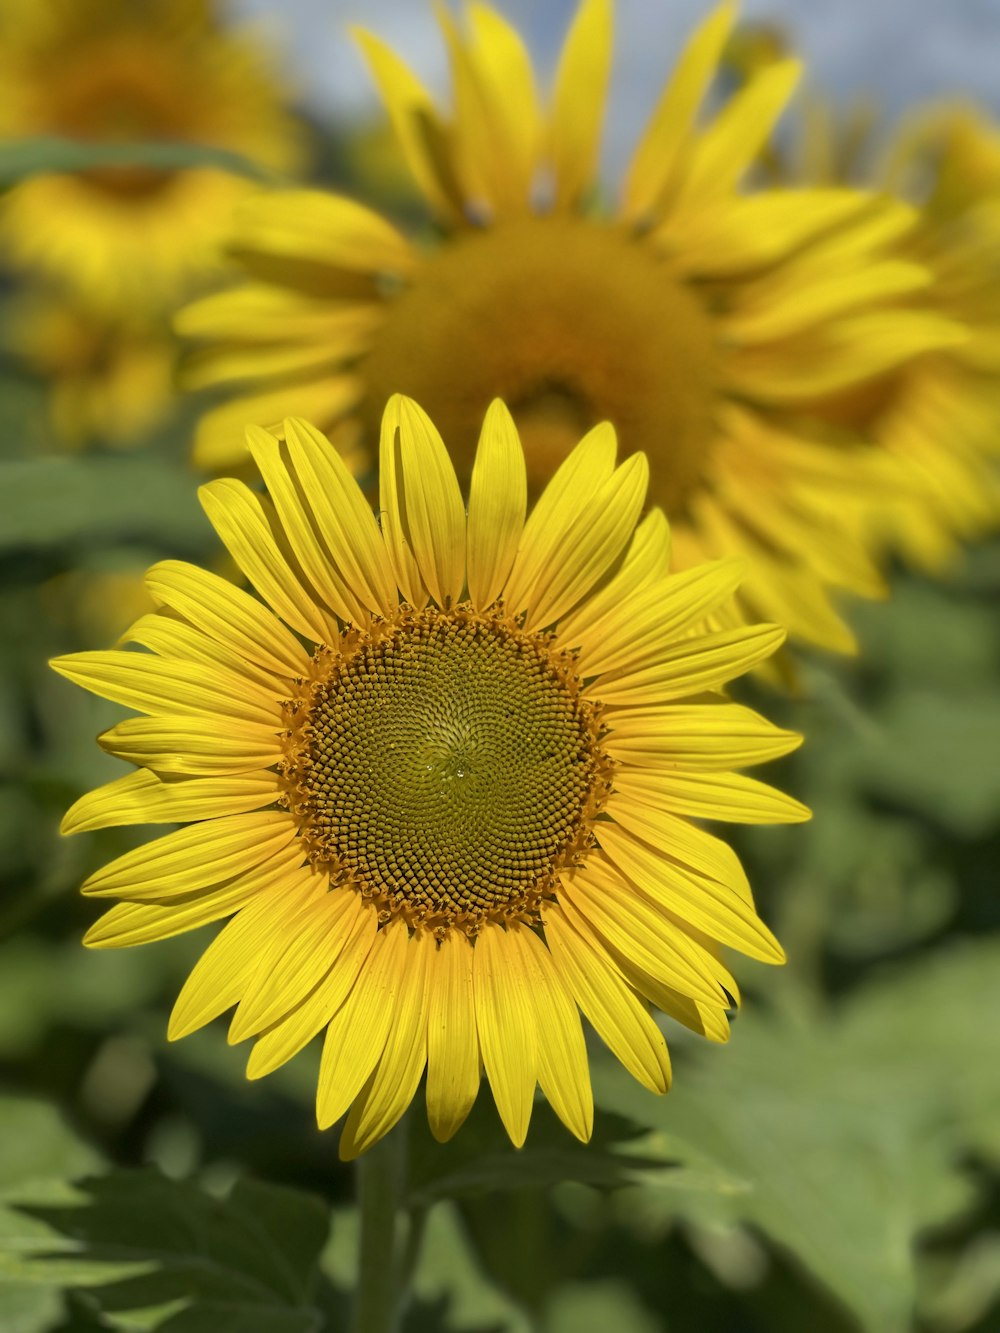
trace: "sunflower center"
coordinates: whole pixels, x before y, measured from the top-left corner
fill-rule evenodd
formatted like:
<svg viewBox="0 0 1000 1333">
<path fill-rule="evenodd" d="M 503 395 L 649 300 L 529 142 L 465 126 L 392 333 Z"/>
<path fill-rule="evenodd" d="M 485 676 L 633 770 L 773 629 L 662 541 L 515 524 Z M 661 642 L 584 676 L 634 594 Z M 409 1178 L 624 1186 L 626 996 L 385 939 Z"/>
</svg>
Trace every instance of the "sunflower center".
<svg viewBox="0 0 1000 1333">
<path fill-rule="evenodd" d="M 440 246 L 421 266 L 411 286 L 386 304 L 386 319 L 365 362 L 367 424 L 377 433 L 377 417 L 390 393 L 398 391 L 414 397 L 434 419 L 455 455 L 460 473 L 469 474 L 483 414 L 492 398 L 501 396 L 512 411 L 523 439 L 532 485 L 537 491 L 587 428 L 604 419 L 613 421 L 625 451 L 646 450 L 656 459 L 654 500 L 674 508 L 702 474 L 711 437 L 717 374 L 713 333 L 708 313 L 648 241 L 614 225 L 579 218 L 545 217 L 510 222 L 461 235 Z"/>
<path fill-rule="evenodd" d="M 303 835 L 311 860 L 356 885 L 388 915 L 402 914 L 410 923 L 473 932 L 487 919 L 532 919 L 542 898 L 554 888 L 556 874 L 587 844 L 589 823 L 602 789 L 602 761 L 593 709 L 581 699 L 571 665 L 543 639 L 462 607 L 451 611 L 404 612 L 395 622 L 381 623 L 336 657 L 311 688 L 290 773 Z"/>
</svg>

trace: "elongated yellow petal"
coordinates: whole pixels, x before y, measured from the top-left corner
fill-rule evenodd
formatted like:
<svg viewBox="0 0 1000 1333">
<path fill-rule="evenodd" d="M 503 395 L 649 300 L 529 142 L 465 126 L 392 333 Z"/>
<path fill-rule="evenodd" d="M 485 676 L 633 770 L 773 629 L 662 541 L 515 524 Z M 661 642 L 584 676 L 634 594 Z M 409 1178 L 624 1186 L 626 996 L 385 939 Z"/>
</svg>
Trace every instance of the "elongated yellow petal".
<svg viewBox="0 0 1000 1333">
<path fill-rule="evenodd" d="M 288 1061 L 323 1029 L 339 1009 L 354 985 L 375 939 L 378 916 L 373 906 L 356 894 L 353 921 L 341 920 L 342 945 L 325 977 L 305 999 L 285 1018 L 277 1022 L 258 1038 L 253 1047 L 247 1065 L 247 1078 L 252 1079 L 263 1077 Z"/>
<path fill-rule="evenodd" d="M 580 601 L 612 567 L 632 538 L 645 498 L 648 481 L 648 465 L 644 454 L 635 454 L 628 459 L 580 508 L 561 534 L 545 564 L 540 568 L 531 593 L 525 625 L 529 629 L 551 624 Z"/>
<path fill-rule="evenodd" d="M 809 809 L 798 801 L 761 782 L 741 774 L 669 773 L 658 770 L 633 770 L 615 781 L 622 791 L 639 797 L 655 808 L 693 818 L 751 823 L 801 822 L 812 817 Z"/>
<path fill-rule="evenodd" d="M 556 968 L 549 951 L 531 930 L 514 925 L 508 932 L 508 937 L 520 953 L 536 1015 L 538 1039 L 538 1079 L 543 1092 L 560 1118 L 577 1138 L 584 1142 L 589 1141 L 593 1130 L 593 1100 L 586 1047 L 577 1006 Z"/>
<path fill-rule="evenodd" d="M 271 772 L 251 773 L 221 778 L 202 778 L 186 780 L 165 780 L 146 770 L 139 770 L 85 794 L 72 805 L 63 818 L 59 831 L 67 835 L 111 826 L 147 823 L 176 823 L 241 813 L 273 804 L 277 796 L 275 777 Z"/>
<path fill-rule="evenodd" d="M 798 60 L 781 60 L 762 70 L 729 101 L 703 136 L 693 152 L 690 168 L 680 187 L 678 209 L 695 211 L 733 191 L 764 145 L 783 111 L 801 75 L 802 67 Z"/>
<path fill-rule="evenodd" d="M 269 605 L 290 627 L 318 644 L 330 639 L 330 622 L 317 606 L 287 562 L 276 541 L 267 510 L 256 496 L 241 482 L 231 479 L 222 479 L 200 487 L 199 498 L 213 526 L 240 569 Z"/>
<path fill-rule="evenodd" d="M 664 1038 L 646 1008 L 626 982 L 606 951 L 584 924 L 571 925 L 560 906 L 546 905 L 543 915 L 544 930 L 556 967 L 585 1015 L 606 1045 L 632 1075 L 652 1092 L 664 1094 L 670 1087 L 670 1062 Z"/>
<path fill-rule="evenodd" d="M 247 282 L 242 285 L 203 297 L 189 304 L 174 316 L 174 328 L 182 337 L 246 345 L 271 345 L 280 340 L 322 344 L 336 338 L 345 316 L 359 314 L 363 309 L 378 315 L 381 306 L 377 301 L 342 300 L 299 292 L 283 285 Z"/>
<path fill-rule="evenodd" d="M 465 580 L 466 523 L 463 499 L 452 462 L 440 435 L 424 411 L 412 400 L 400 395 L 392 400 L 397 413 L 401 488 L 398 498 L 400 506 L 399 524 L 409 535 L 412 551 L 424 582 L 437 604 L 443 607 L 460 599 Z"/>
<path fill-rule="evenodd" d="M 784 962 L 784 954 L 778 942 L 739 893 L 710 877 L 700 875 L 671 861 L 663 852 L 669 841 L 660 837 L 652 846 L 614 822 L 609 821 L 599 826 L 598 837 L 601 848 L 618 869 L 651 899 L 709 936 L 750 956 L 769 963 Z M 598 861 L 593 869 L 588 865 L 589 877 L 604 889 L 617 887 L 618 880 L 606 875 Z M 641 963 L 653 975 L 659 975 L 677 990 L 690 994 L 690 990 Z M 708 996 L 696 996 L 707 1001 Z"/>
<path fill-rule="evenodd" d="M 174 715 L 160 715 L 155 717 L 134 717 L 123 720 L 97 737 L 100 745 L 115 756 L 152 769 L 162 776 L 210 777 L 254 772 L 269 767 L 282 759 L 285 751 L 274 727 L 229 720 L 224 730 L 207 729 L 203 718 Z"/>
<path fill-rule="evenodd" d="M 293 886 L 283 882 L 276 890 L 258 895 L 227 924 L 198 961 L 186 981 L 173 1008 L 168 1027 L 168 1040 L 178 1040 L 208 1023 L 238 1002 L 258 965 L 261 951 L 290 911 L 294 911 L 309 898 L 324 890 L 325 880 L 306 868 L 300 872 L 300 879 Z"/>
<path fill-rule="evenodd" d="M 404 275 L 411 271 L 417 259 L 408 241 L 383 216 L 346 197 L 318 190 L 296 190 L 261 194 L 246 201 L 237 212 L 231 242 L 234 251 L 251 250 L 364 272 Z"/>
<path fill-rule="evenodd" d="M 228 646 L 248 661 L 278 675 L 293 677 L 304 673 L 308 665 L 308 655 L 284 624 L 259 601 L 224 578 L 186 562 L 168 559 L 153 565 L 145 574 L 145 583 L 151 595 L 160 605 L 169 607 L 209 635 Z"/>
<path fill-rule="evenodd" d="M 480 1082 L 480 1062 L 473 983 L 473 949 L 464 936 L 451 931 L 428 960 L 427 1086 L 426 1093 L 428 1119 L 432 1134 L 440 1143 L 449 1140 L 463 1123 L 477 1098 Z"/>
<path fill-rule="evenodd" d="M 433 937 L 426 932 L 417 932 L 406 943 L 401 964 L 401 976 L 388 1037 L 372 1079 L 351 1107 L 340 1141 L 341 1160 L 352 1160 L 389 1131 L 402 1115 L 414 1097 L 426 1062 L 427 1047 L 426 1042 L 428 1002 L 427 969 L 429 956 L 436 946 Z"/>
<path fill-rule="evenodd" d="M 747 564 L 739 558 L 699 564 L 690 570 L 655 581 L 646 580 L 632 597 L 612 606 L 583 633 L 575 632 L 569 642 L 581 645 L 580 670 L 585 675 L 632 669 L 645 660 L 658 659 L 663 650 L 731 598 L 745 576 Z"/>
<path fill-rule="evenodd" d="M 192 458 L 196 467 L 213 471 L 245 465 L 248 459 L 245 436 L 246 426 L 251 423 L 272 430 L 291 413 L 322 424 L 326 430 L 353 411 L 363 396 L 365 386 L 358 376 L 327 371 L 312 378 L 269 388 L 259 393 L 241 394 L 205 412 L 201 417 L 196 428 Z"/>
<path fill-rule="evenodd" d="M 495 198 L 504 205 L 504 212 L 522 213 L 528 206 L 540 144 L 541 122 L 530 56 L 518 32 L 496 10 L 476 0 L 467 7 L 470 37 L 467 49 L 485 107 L 493 145 L 490 165 L 497 174 L 502 171 L 503 195 L 498 188 Z"/>
<path fill-rule="evenodd" d="M 381 422 L 379 462 L 379 510 L 382 533 L 393 570 L 395 580 L 406 602 L 418 609 L 426 604 L 428 593 L 414 554 L 404 501 L 404 481 L 402 469 L 400 430 L 402 395 L 393 395 L 387 404 Z"/>
<path fill-rule="evenodd" d="M 110 650 L 77 653 L 51 660 L 51 666 L 66 678 L 100 696 L 145 713 L 189 712 L 217 719 L 220 727 L 228 717 L 278 729 L 283 724 L 278 699 L 271 699 L 247 678 L 230 671 L 201 663 L 161 658 L 147 653 Z"/>
<path fill-rule="evenodd" d="M 446 143 L 447 138 L 428 93 L 406 64 L 386 45 L 372 34 L 355 27 L 351 32 L 367 61 L 380 95 L 390 117 L 408 167 L 418 187 L 433 210 L 449 222 L 461 222 L 463 213 L 461 196 L 455 182 L 454 165 L 434 146 Z"/>
<path fill-rule="evenodd" d="M 715 689 L 772 655 L 786 637 L 785 629 L 774 625 L 757 625 L 741 629 L 702 635 L 681 641 L 671 648 L 661 650 L 651 659 L 655 664 L 599 677 L 586 691 L 608 704 L 638 703 L 641 698 L 648 702 L 661 703 Z"/>
<path fill-rule="evenodd" d="M 284 434 L 300 486 L 316 526 L 344 579 L 372 612 L 385 615 L 397 608 L 398 593 L 383 539 L 370 506 L 341 457 L 325 437 L 307 422 L 289 418 L 284 424 Z"/>
<path fill-rule="evenodd" d="M 639 218 L 660 208 L 675 188 L 678 170 L 682 163 L 692 123 L 716 70 L 736 16 L 736 4 L 728 0 L 713 11 L 691 38 L 676 67 L 673 77 L 664 90 L 630 164 L 623 193 L 623 214 L 629 218 Z"/>
<path fill-rule="evenodd" d="M 366 1082 L 385 1048 L 402 974 L 408 932 L 404 922 L 397 918 L 378 932 L 352 989 L 328 1026 L 324 1045 L 317 1091 L 317 1119 L 320 1129 L 327 1128 L 343 1115 Z"/>
<path fill-rule="evenodd" d="M 313 600 L 321 601 L 342 621 L 365 623 L 366 608 L 354 589 L 342 578 L 316 532 L 305 498 L 286 460 L 286 449 L 274 436 L 258 427 L 250 426 L 247 430 L 247 443 L 277 512 L 285 538 L 313 591 Z"/>
<path fill-rule="evenodd" d="M 297 912 L 289 911 L 276 938 L 263 950 L 231 1022 L 228 1039 L 233 1044 L 260 1033 L 301 1006 L 328 974 L 347 940 L 356 914 L 359 895 L 356 890 L 340 888 L 308 901 Z"/>
<path fill-rule="evenodd" d="M 557 898 L 572 921 L 572 911 L 582 916 L 597 935 L 665 984 L 707 1004 L 720 1004 L 724 999 L 713 971 L 699 946 L 614 869 L 592 856 L 584 867 L 563 879 Z"/>
<path fill-rule="evenodd" d="M 529 989 L 529 982 L 519 955 L 501 926 L 489 923 L 478 934 L 474 948 L 474 990 L 477 1025 L 484 1066 L 501 1119 L 516 1148 L 524 1144 L 532 1110 L 537 1071 L 537 1023 Z"/>
<path fill-rule="evenodd" d="M 614 471 L 617 442 L 613 428 L 607 423 L 601 423 L 586 434 L 559 467 L 528 516 L 504 595 L 509 610 L 514 613 L 524 610 L 539 575 L 543 573 L 559 540 L 597 488 L 610 479 Z"/>
<path fill-rule="evenodd" d="M 527 485 L 524 455 L 514 422 L 506 406 L 496 398 L 487 411 L 479 441 L 472 473 L 468 511 L 467 552 L 467 575 L 470 599 L 482 611 L 500 597 L 512 566 L 524 526 L 527 503 Z"/>
<path fill-rule="evenodd" d="M 612 730 L 606 744 L 609 754 L 618 761 L 650 766 L 680 767 L 705 771 L 716 771 L 744 767 L 780 757 L 799 747 L 803 739 L 800 734 L 780 729 L 752 710 L 733 704 L 697 704 L 693 705 L 670 705 L 661 709 L 637 708 L 615 711 L 608 720 Z"/>
<path fill-rule="evenodd" d="M 711 1006 L 695 1001 L 664 985 L 622 956 L 616 953 L 615 960 L 629 984 L 642 996 L 666 1014 L 691 1030 L 717 1043 L 724 1043 L 729 1040 L 730 1030 L 726 1009 L 720 1006 Z"/>
<path fill-rule="evenodd" d="M 94 872 L 83 884 L 80 892 L 96 896 L 120 896 L 135 900 L 168 898 L 204 889 L 238 876 L 282 851 L 296 836 L 296 827 L 291 815 L 284 811 L 264 811 L 200 821 L 131 850 Z"/>
<path fill-rule="evenodd" d="M 551 112 L 550 151 L 556 186 L 556 207 L 562 209 L 573 208 L 594 184 L 611 66 L 613 31 L 613 15 L 610 0 L 582 0 L 565 41 L 556 73 Z"/>
<path fill-rule="evenodd" d="M 588 598 L 561 620 L 559 628 L 560 642 L 569 647 L 578 647 L 596 637 L 595 628 L 610 614 L 618 611 L 622 604 L 639 595 L 650 582 L 662 580 L 668 574 L 671 543 L 670 530 L 662 510 L 654 509 L 649 512 L 638 526 L 620 569 Z"/>
<path fill-rule="evenodd" d="M 225 644 L 169 613 L 157 611 L 140 617 L 120 637 L 117 647 L 137 644 L 149 649 L 159 657 L 203 664 L 211 669 L 218 668 L 245 679 L 247 689 L 259 692 L 272 704 L 275 699 L 288 692 L 287 680 L 277 677 L 271 672 L 246 661 Z"/>
</svg>

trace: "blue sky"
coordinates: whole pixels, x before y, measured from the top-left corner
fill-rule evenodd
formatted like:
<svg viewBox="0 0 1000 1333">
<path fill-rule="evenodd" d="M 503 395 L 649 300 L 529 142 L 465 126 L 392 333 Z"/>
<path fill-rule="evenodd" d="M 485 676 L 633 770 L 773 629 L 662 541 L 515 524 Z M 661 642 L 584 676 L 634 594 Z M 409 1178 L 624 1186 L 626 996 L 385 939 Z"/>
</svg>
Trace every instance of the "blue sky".
<svg viewBox="0 0 1000 1333">
<path fill-rule="evenodd" d="M 976 98 L 1000 113 L 1000 0 L 743 0 L 745 18 L 778 20 L 794 37 L 809 63 L 813 84 L 841 97 L 874 92 L 892 114 L 916 100 L 959 94 Z M 227 0 L 233 12 L 265 22 L 310 105 L 322 118 L 351 116 L 375 110 L 368 76 L 345 30 L 351 22 L 368 26 L 404 53 L 432 87 L 444 88 L 444 56 L 428 0 Z M 686 34 L 709 9 L 704 0 L 618 0 L 615 67 L 606 149 L 610 166 L 623 161 Z M 498 5 L 526 35 L 544 76 L 551 73 L 556 50 L 575 7 L 575 0 L 498 0 Z"/>
</svg>

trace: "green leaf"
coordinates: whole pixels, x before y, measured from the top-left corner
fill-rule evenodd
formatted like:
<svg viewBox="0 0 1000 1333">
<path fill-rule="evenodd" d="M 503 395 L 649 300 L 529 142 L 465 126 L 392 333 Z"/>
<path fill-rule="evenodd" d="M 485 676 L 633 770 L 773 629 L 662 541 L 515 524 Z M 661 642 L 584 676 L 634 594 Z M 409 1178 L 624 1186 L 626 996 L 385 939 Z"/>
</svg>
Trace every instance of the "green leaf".
<svg viewBox="0 0 1000 1333">
<path fill-rule="evenodd" d="M 155 142 L 121 143 L 91 143 L 67 138 L 41 136 L 0 143 L 0 186 L 11 185 L 36 174 L 78 172 L 113 167 L 139 167 L 165 171 L 204 168 L 213 168 L 265 180 L 269 175 L 262 166 L 239 154 L 222 148 L 204 144 Z"/>
<path fill-rule="evenodd" d="M 775 1015 L 752 1009 L 738 1019 L 729 1049 L 702 1049 L 679 1069 L 674 1090 L 663 1100 L 653 1098 L 604 1061 L 595 1072 L 600 1104 L 673 1135 L 746 1183 L 744 1192 L 646 1195 L 636 1207 L 648 1218 L 652 1205 L 660 1210 L 664 1227 L 679 1213 L 710 1227 L 750 1224 L 789 1252 L 832 1291 L 871 1333 L 902 1333 L 912 1327 L 916 1297 L 915 1254 L 920 1233 L 964 1215 L 974 1198 L 972 1182 L 960 1163 L 971 1149 L 1000 1158 L 995 1109 L 1000 1103 L 1000 1064 L 982 1049 L 991 1013 L 980 1014 L 1000 972 L 1000 941 L 989 939 L 941 950 L 856 991 L 839 1012 L 827 1017 Z"/>
<path fill-rule="evenodd" d="M 10 461 L 0 465 L 0 492 L 5 497 L 0 516 L 0 553 L 41 550 L 91 542 L 107 545 L 125 539 L 195 551 L 205 546 L 211 531 L 197 501 L 197 478 L 184 468 L 147 458 L 56 458 Z"/>
<path fill-rule="evenodd" d="M 72 1249 L 49 1259 L 34 1259 L 47 1279 L 71 1288 L 92 1281 L 91 1272 L 100 1274 L 99 1285 L 90 1287 L 86 1298 L 96 1305 L 108 1326 L 123 1329 L 167 1329 L 174 1333 L 317 1333 L 325 1325 L 317 1299 L 318 1257 L 327 1240 L 329 1221 L 325 1205 L 315 1197 L 282 1187 L 251 1181 L 239 1181 L 225 1199 L 214 1198 L 192 1183 L 167 1179 L 154 1170 L 120 1171 L 87 1180 L 80 1187 L 82 1197 L 68 1202 L 21 1205 L 21 1211 Z"/>
</svg>

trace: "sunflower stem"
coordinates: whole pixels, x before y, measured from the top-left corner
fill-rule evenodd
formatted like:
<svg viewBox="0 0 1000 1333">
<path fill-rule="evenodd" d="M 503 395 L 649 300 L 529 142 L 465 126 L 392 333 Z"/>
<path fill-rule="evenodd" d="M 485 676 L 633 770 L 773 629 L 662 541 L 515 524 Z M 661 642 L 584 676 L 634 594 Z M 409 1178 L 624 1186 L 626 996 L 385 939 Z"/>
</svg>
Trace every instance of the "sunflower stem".
<svg viewBox="0 0 1000 1333">
<path fill-rule="evenodd" d="M 360 1217 L 360 1241 L 357 1285 L 352 1333 L 396 1333 L 403 1306 L 403 1286 L 409 1281 L 404 1266 L 407 1228 L 403 1202 L 406 1188 L 408 1135 L 405 1118 L 357 1161 L 357 1199 Z"/>
</svg>

